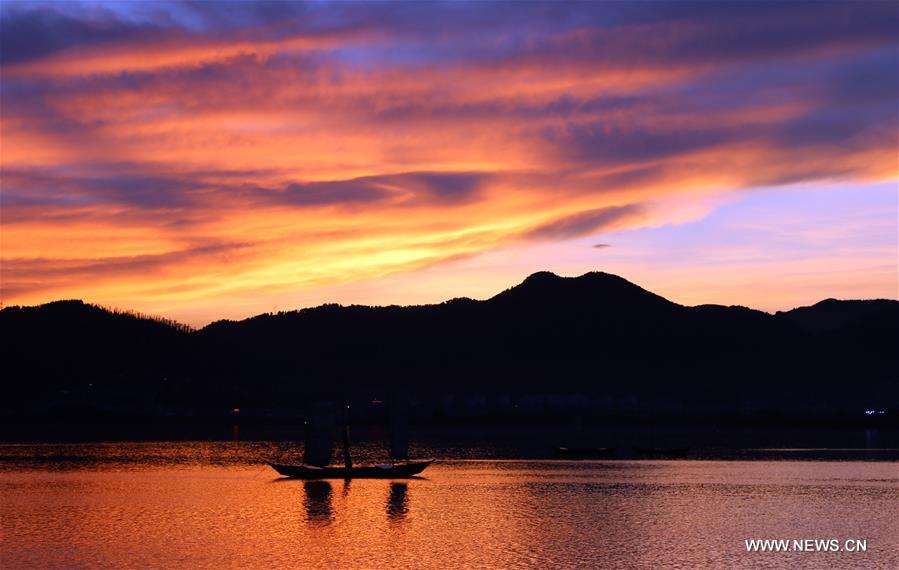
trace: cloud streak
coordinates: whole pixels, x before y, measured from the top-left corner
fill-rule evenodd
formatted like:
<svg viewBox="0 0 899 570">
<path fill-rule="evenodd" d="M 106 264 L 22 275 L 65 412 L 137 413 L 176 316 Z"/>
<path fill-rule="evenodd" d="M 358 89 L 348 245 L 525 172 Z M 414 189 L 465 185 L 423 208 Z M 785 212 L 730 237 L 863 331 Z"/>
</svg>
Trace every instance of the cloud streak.
<svg viewBox="0 0 899 570">
<path fill-rule="evenodd" d="M 813 182 L 894 180 L 896 176 L 899 8 L 887 2 L 621 3 L 209 3 L 102 4 L 8 3 L 0 7 L 2 182 L 0 217 L 3 228 L 2 301 L 28 303 L 85 293 L 71 282 L 96 279 L 98 300 L 153 311 L 211 297 L 243 303 L 256 291 L 279 291 L 368 279 L 506 248 L 575 239 L 608 231 L 676 223 L 673 205 L 757 187 Z M 240 242 L 233 256 L 204 248 Z"/>
<path fill-rule="evenodd" d="M 609 229 L 637 216 L 641 213 L 642 208 L 636 204 L 624 206 L 601 208 L 567 216 L 539 226 L 528 231 L 525 235 L 525 239 L 544 240 L 563 240 L 581 237 Z"/>
</svg>

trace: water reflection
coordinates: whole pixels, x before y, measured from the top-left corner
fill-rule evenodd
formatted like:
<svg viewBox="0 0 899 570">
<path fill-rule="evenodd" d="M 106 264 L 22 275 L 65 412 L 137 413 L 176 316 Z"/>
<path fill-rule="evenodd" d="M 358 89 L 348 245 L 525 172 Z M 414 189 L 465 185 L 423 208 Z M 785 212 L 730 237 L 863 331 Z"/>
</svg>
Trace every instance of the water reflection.
<svg viewBox="0 0 899 570">
<path fill-rule="evenodd" d="M 314 525 L 329 524 L 334 520 L 335 516 L 333 499 L 334 495 L 334 489 L 331 482 L 323 480 L 312 480 L 303 483 L 305 518 L 306 522 Z M 408 484 L 404 482 L 392 482 L 389 487 L 385 508 L 388 521 L 396 522 L 405 520 L 409 512 L 409 505 Z M 341 496 L 344 501 L 349 497 L 351 485 L 351 480 L 347 479 L 343 481 Z"/>
<path fill-rule="evenodd" d="M 306 512 L 306 519 L 308 523 L 322 524 L 326 524 L 331 522 L 333 518 L 332 497 L 332 487 L 330 482 L 326 481 L 306 481 L 304 484 L 304 505 Z"/>
<path fill-rule="evenodd" d="M 117 444 L 103 453 L 110 457 L 125 457 L 131 448 L 145 462 L 122 469 L 106 463 L 61 471 L 39 468 L 0 471 L 0 568 L 422 568 L 651 568 L 848 567 L 899 568 L 899 537 L 896 532 L 895 507 L 899 481 L 895 462 L 735 461 L 618 461 L 613 468 L 602 462 L 443 462 L 428 469 L 428 481 L 357 480 L 305 481 L 282 479 L 270 485 L 274 472 L 254 466 L 185 466 L 197 453 L 197 444 L 170 444 L 171 466 L 160 467 L 163 450 L 155 444 Z M 867 538 L 868 553 L 746 553 L 744 539 L 759 536 Z M 83 446 L 58 446 L 51 450 L 54 456 L 78 457 Z M 30 446 L 19 455 L 36 456 L 41 450 Z"/>
<path fill-rule="evenodd" d="M 395 482 L 390 485 L 389 495 L 386 506 L 386 510 L 388 519 L 394 521 L 402 521 L 407 515 L 409 510 L 408 491 L 408 483 Z"/>
</svg>

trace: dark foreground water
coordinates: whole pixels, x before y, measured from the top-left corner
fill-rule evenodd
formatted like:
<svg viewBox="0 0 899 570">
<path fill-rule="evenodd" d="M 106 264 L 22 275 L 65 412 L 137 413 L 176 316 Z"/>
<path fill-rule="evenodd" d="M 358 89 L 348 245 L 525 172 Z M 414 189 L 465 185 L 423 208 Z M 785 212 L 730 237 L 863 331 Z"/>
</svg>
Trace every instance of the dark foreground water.
<svg viewBox="0 0 899 570">
<path fill-rule="evenodd" d="M 276 443 L 160 442 L 88 444 L 0 444 L 0 567 L 211 568 L 718 568 L 899 568 L 899 463 L 891 461 L 729 461 L 713 460 L 659 461 L 447 460 L 431 466 L 421 479 L 405 481 L 370 480 L 307 482 L 278 479 L 271 469 L 253 461 L 282 451 Z M 746 539 L 837 540 L 842 552 L 747 552 Z M 866 540 L 867 552 L 847 552 L 844 541 Z"/>
</svg>

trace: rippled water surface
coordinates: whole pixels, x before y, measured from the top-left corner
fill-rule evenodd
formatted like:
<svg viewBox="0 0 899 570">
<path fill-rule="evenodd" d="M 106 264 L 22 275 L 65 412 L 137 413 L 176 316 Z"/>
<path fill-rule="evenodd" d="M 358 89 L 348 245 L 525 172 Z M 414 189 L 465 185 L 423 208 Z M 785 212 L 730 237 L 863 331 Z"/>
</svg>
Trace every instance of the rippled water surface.
<svg viewBox="0 0 899 570">
<path fill-rule="evenodd" d="M 233 446 L 223 443 L 136 443 L 73 445 L 0 445 L 0 526 L 2 533 L 1 567 L 217 568 L 221 567 L 374 568 L 522 567 L 613 568 L 850 567 L 899 568 L 899 462 L 754 461 L 444 461 L 431 466 L 421 479 L 402 481 L 368 480 L 307 482 L 278 479 L 272 469 L 249 460 L 273 451 L 264 444 Z M 759 538 L 867 540 L 867 552 L 746 553 L 745 540 Z"/>
</svg>

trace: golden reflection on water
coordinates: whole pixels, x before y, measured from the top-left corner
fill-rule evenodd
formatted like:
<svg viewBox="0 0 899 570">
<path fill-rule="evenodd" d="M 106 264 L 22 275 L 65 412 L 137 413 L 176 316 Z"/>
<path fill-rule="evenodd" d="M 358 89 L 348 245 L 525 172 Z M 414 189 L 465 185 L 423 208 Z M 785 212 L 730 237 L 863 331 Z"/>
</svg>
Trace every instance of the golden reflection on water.
<svg viewBox="0 0 899 570">
<path fill-rule="evenodd" d="M 278 479 L 268 467 L 234 465 L 54 470 L 30 469 L 0 471 L 0 567 L 211 568 L 496 568 L 539 567 L 543 568 L 774 567 L 899 567 L 899 537 L 895 516 L 899 469 L 896 463 L 665 461 L 629 462 L 484 462 L 441 462 L 425 471 L 426 477 L 408 480 L 301 481 Z M 820 538 L 868 538 L 869 553 L 852 555 L 828 553 L 746 554 L 744 538 Z"/>
</svg>

